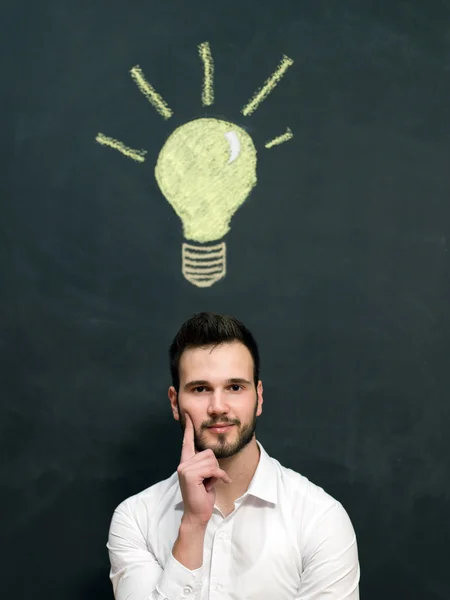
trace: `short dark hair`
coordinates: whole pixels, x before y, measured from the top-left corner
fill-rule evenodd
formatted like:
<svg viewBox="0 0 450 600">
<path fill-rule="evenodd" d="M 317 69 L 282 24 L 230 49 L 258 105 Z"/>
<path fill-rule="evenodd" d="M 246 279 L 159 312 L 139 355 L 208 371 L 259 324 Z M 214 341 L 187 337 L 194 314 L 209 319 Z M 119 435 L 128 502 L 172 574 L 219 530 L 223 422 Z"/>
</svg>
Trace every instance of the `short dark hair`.
<svg viewBox="0 0 450 600">
<path fill-rule="evenodd" d="M 194 315 L 182 325 L 171 344 L 169 352 L 172 383 L 178 394 L 180 381 L 179 372 L 179 364 L 181 356 L 186 349 L 199 347 L 216 346 L 224 343 L 239 342 L 245 345 L 251 354 L 254 365 L 254 380 L 256 388 L 259 379 L 260 365 L 260 360 L 258 346 L 252 334 L 240 320 L 228 315 L 222 315 L 210 312 L 202 312 Z"/>
</svg>

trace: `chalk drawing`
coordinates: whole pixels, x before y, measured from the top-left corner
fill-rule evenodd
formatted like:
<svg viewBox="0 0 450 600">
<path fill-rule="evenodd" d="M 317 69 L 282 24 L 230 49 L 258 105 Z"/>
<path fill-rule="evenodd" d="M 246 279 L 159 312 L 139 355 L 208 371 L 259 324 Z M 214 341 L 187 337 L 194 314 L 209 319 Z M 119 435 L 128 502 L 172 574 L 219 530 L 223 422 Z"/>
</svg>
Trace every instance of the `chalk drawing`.
<svg viewBox="0 0 450 600">
<path fill-rule="evenodd" d="M 228 140 L 230 145 L 230 156 L 228 162 L 229 163 L 233 162 L 239 155 L 241 146 L 239 139 L 235 131 L 226 132 L 225 136 Z"/>
<path fill-rule="evenodd" d="M 172 116 L 173 112 L 167 105 L 163 99 L 146 80 L 139 65 L 135 65 L 130 71 L 132 77 L 143 94 L 161 115 L 166 119 L 170 118 Z"/>
<path fill-rule="evenodd" d="M 204 246 L 192 245 L 185 242 L 182 245 L 182 273 L 187 280 L 198 287 L 209 287 L 221 279 L 226 275 L 226 246 L 225 242 L 211 246 Z"/>
<path fill-rule="evenodd" d="M 257 152 L 251 137 L 243 128 L 225 120 L 205 117 L 189 121 L 178 127 L 171 133 L 159 152 L 154 174 L 162 193 L 182 222 L 184 241 L 182 245 L 182 273 L 186 280 L 200 288 L 210 287 L 226 275 L 226 243 L 224 238 L 230 230 L 230 223 L 234 214 L 245 201 L 257 182 Z M 294 60 L 284 55 L 277 68 L 241 111 L 244 116 L 250 116 L 276 87 Z M 202 106 L 211 106 L 214 102 L 214 65 L 209 42 L 204 42 L 197 47 L 203 66 Z M 145 78 L 140 68 L 137 64 L 130 72 L 133 79 L 142 93 L 164 119 L 168 119 L 173 115 L 173 111 Z M 130 149 L 119 141 L 100 133 L 95 137 L 98 143 L 110 147 L 139 162 L 144 162 L 146 151 Z M 265 143 L 265 148 L 269 149 L 293 138 L 293 132 L 288 127 L 287 132 Z"/>
<path fill-rule="evenodd" d="M 132 149 L 126 146 L 121 142 L 113 138 L 105 136 L 101 133 L 99 133 L 96 138 L 96 141 L 103 145 L 108 146 L 119 151 L 126 156 L 131 158 L 139 162 L 144 162 L 146 153 L 148 153 L 144 150 L 140 150 Z"/>
<path fill-rule="evenodd" d="M 279 136 L 270 141 L 265 144 L 265 148 L 269 149 L 274 146 L 279 145 L 291 139 L 292 139 L 293 135 L 292 131 L 288 127 L 286 133 Z"/>
<path fill-rule="evenodd" d="M 229 122 L 208 118 L 201 118 L 187 123 L 176 129 L 167 140 L 158 157 L 155 172 L 156 179 L 162 192 L 182 221 L 186 239 L 203 243 L 221 239 L 228 233 L 231 216 L 245 200 L 256 183 L 256 150 L 251 138 L 246 131 Z M 236 150 L 236 145 L 239 147 L 239 157 L 229 162 Z M 238 144 L 230 144 L 229 134 L 238 139 Z"/>
<path fill-rule="evenodd" d="M 265 98 L 266 98 L 279 82 L 288 68 L 295 62 L 290 58 L 284 55 L 278 67 L 272 75 L 268 78 L 263 86 L 254 96 L 245 107 L 241 111 L 244 116 L 248 116 L 254 112 Z"/>
<path fill-rule="evenodd" d="M 214 66 L 210 48 L 209 42 L 204 42 L 198 46 L 200 56 L 204 65 L 204 80 L 202 94 L 202 102 L 203 106 L 209 106 L 213 104 L 214 100 L 213 80 Z"/>
</svg>

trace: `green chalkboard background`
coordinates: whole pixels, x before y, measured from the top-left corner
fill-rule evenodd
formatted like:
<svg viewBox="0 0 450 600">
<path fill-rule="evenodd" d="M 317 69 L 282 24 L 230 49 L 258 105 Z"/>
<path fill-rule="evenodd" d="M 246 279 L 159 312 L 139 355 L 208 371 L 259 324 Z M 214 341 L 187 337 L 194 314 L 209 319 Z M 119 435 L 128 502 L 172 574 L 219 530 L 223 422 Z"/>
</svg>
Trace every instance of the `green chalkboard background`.
<svg viewBox="0 0 450 600">
<path fill-rule="evenodd" d="M 167 400 L 169 342 L 183 321 L 199 310 L 232 313 L 248 325 L 260 343 L 265 402 L 256 433 L 268 452 L 285 465 L 305 475 L 343 502 L 352 519 L 359 543 L 363 600 L 440 600 L 450 598 L 449 360 L 450 94 L 450 1 L 388 0 L 131 1 L 9 0 L 2 5 L 0 264 L 1 532 L 2 592 L 6 599 L 112 600 L 106 542 L 113 509 L 119 502 L 176 471 L 181 440 Z M 158 189 L 153 170 L 162 145 L 176 126 L 204 115 L 232 121 L 249 132 L 258 150 L 258 184 L 234 217 L 227 239 L 227 276 L 219 282 L 201 290 L 181 275 L 182 223 Z M 276 67 L 284 53 L 295 61 L 277 87 L 253 115 L 244 118 L 240 109 Z M 202 66 L 196 46 L 209 40 L 215 64 L 215 104 L 208 108 L 201 105 Z M 129 74 L 136 63 L 175 112 L 165 121 L 141 94 Z M 142 165 L 94 141 L 99 131 L 148 152 Z M 295 138 L 268 151 L 263 144 L 291 127 Z"/>
</svg>

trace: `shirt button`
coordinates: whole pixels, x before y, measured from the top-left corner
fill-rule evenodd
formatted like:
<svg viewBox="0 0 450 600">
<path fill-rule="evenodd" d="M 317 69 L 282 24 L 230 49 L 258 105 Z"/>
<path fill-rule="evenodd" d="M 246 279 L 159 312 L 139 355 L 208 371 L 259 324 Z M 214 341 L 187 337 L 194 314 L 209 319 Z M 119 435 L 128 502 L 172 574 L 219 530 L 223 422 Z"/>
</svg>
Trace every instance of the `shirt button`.
<svg viewBox="0 0 450 600">
<path fill-rule="evenodd" d="M 215 585 L 214 588 L 215 591 L 219 591 L 221 588 L 221 586 L 219 585 Z"/>
<path fill-rule="evenodd" d="M 183 591 L 185 595 L 186 594 L 190 594 L 192 592 L 192 588 L 190 586 L 186 586 Z"/>
<path fill-rule="evenodd" d="M 225 539 L 225 533 L 223 532 L 222 531 L 219 535 L 219 537 L 223 539 L 224 537 Z"/>
</svg>

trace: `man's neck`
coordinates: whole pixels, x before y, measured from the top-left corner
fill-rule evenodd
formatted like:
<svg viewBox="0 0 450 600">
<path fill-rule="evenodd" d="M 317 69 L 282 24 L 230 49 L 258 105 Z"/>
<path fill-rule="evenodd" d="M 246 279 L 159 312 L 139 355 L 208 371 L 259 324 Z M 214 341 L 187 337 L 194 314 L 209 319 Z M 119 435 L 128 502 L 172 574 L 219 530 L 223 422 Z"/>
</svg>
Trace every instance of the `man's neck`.
<svg viewBox="0 0 450 600">
<path fill-rule="evenodd" d="M 224 459 L 219 459 L 220 468 L 224 470 L 232 480 L 232 484 L 228 484 L 219 479 L 215 485 L 216 493 L 216 497 L 218 501 L 231 502 L 243 495 L 247 490 L 253 478 L 260 460 L 260 450 L 255 437 L 238 455 Z"/>
</svg>

